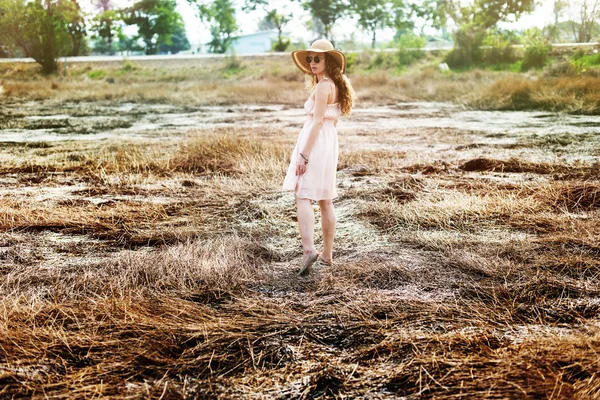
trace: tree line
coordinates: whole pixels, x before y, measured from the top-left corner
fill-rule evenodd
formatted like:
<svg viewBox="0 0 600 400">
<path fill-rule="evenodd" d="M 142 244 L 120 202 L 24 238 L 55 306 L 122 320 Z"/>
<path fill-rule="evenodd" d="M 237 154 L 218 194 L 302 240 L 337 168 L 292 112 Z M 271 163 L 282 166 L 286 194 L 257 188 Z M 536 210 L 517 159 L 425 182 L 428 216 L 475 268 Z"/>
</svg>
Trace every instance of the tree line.
<svg viewBox="0 0 600 400">
<path fill-rule="evenodd" d="M 285 52 L 291 42 L 284 34 L 286 26 L 296 16 L 286 10 L 291 3 L 297 3 L 311 17 L 306 26 L 314 33 L 314 37 L 325 37 L 333 41 L 332 29 L 341 19 L 352 18 L 361 30 L 369 34 L 372 48 L 376 47 L 378 34 L 385 28 L 395 29 L 398 37 L 431 27 L 443 31 L 452 30 L 455 47 L 452 57 L 466 63 L 476 61 L 481 47 L 491 32 L 495 31 L 501 21 L 516 21 L 525 13 L 533 11 L 537 0 L 290 0 L 284 1 L 262 0 L 187 0 L 194 8 L 198 17 L 211 34 L 207 42 L 210 52 L 224 53 L 230 49 L 240 31 L 236 13 L 260 10 L 263 14 L 262 26 L 277 30 L 279 36 L 272 49 Z M 176 10 L 176 0 L 139 0 L 131 6 L 122 8 L 116 7 L 111 0 L 94 0 L 95 10 L 92 16 L 85 15 L 77 0 L 0 0 L 0 56 L 20 51 L 23 55 L 35 59 L 47 74 L 57 69 L 57 58 L 66 55 L 78 55 L 89 51 L 89 38 L 95 51 L 112 54 L 116 51 L 144 51 L 147 55 L 162 52 L 174 53 L 190 48 L 182 17 Z M 600 0 L 554 0 L 554 22 L 545 28 L 545 40 L 556 40 L 568 27 L 577 41 L 584 42 L 590 41 L 598 26 L 597 20 L 600 13 Z M 125 34 L 127 25 L 135 27 L 138 33 L 129 36 Z M 559 21 L 567 15 L 568 21 Z"/>
<path fill-rule="evenodd" d="M 113 54 L 117 51 L 143 51 L 147 54 L 155 54 L 160 51 L 173 53 L 190 48 L 182 17 L 176 10 L 176 0 L 139 0 L 129 7 L 121 8 L 115 7 L 111 0 L 97 0 L 94 4 L 96 11 L 90 19 L 85 17 L 78 0 L 0 0 L 0 53 L 13 54 L 19 52 L 25 56 L 33 58 L 41 66 L 44 73 L 50 73 L 58 70 L 57 59 L 62 56 L 76 56 L 89 52 L 89 39 L 91 39 L 95 50 L 104 53 Z M 138 32 L 134 35 L 128 36 L 123 32 L 127 26 L 134 26 Z"/>
</svg>

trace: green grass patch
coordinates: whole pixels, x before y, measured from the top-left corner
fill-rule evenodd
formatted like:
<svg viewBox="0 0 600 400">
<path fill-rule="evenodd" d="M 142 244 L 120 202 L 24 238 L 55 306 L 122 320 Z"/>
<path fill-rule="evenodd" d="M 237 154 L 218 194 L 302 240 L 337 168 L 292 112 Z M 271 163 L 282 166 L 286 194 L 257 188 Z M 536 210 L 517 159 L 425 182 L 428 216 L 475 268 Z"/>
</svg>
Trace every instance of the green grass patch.
<svg viewBox="0 0 600 400">
<path fill-rule="evenodd" d="M 505 71 L 517 73 L 522 71 L 522 62 L 521 60 L 513 63 L 506 63 L 494 64 L 486 66 L 481 66 L 482 69 L 485 69 L 495 71 Z"/>
<path fill-rule="evenodd" d="M 223 77 L 227 78 L 238 75 L 247 68 L 243 64 L 241 59 L 234 54 L 225 57 L 225 63 L 224 67 L 222 71 Z"/>
<path fill-rule="evenodd" d="M 593 54 L 585 55 L 575 58 L 577 61 L 581 62 L 585 65 L 590 66 L 600 66 L 600 53 L 596 54 Z"/>
<path fill-rule="evenodd" d="M 107 74 L 106 71 L 102 70 L 93 70 L 87 73 L 88 78 L 92 79 L 97 80 L 105 78 Z"/>
</svg>

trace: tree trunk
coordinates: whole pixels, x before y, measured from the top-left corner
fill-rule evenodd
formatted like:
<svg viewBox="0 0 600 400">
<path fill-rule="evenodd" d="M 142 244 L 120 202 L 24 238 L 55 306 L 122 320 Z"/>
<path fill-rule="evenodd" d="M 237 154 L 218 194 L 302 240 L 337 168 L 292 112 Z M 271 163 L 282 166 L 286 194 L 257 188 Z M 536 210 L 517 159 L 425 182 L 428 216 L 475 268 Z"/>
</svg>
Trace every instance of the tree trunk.
<svg viewBox="0 0 600 400">
<path fill-rule="evenodd" d="M 42 72 L 45 74 L 49 74 L 57 71 L 58 66 L 54 57 L 56 44 L 55 41 L 55 35 L 53 23 L 53 7 L 49 0 L 46 1 L 47 11 L 47 18 L 44 23 L 45 34 L 47 38 L 47 41 L 41 50 L 39 55 L 35 59 L 42 67 Z"/>
<path fill-rule="evenodd" d="M 372 33 L 372 49 L 375 49 L 376 45 L 376 30 L 373 30 Z"/>
<path fill-rule="evenodd" d="M 36 59 L 36 62 L 42 66 L 42 72 L 45 74 L 50 74 L 56 72 L 58 69 L 58 65 L 56 61 L 52 58 L 46 58 L 42 59 Z"/>
</svg>

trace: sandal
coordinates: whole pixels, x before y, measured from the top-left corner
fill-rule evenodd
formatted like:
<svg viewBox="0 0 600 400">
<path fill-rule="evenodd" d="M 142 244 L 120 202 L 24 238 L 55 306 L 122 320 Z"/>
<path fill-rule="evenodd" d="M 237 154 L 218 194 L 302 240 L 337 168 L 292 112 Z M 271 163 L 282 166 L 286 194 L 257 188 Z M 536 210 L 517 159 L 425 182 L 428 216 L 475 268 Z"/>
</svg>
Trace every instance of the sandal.
<svg viewBox="0 0 600 400">
<path fill-rule="evenodd" d="M 308 274 L 310 273 L 312 269 L 312 265 L 316 262 L 319 257 L 319 256 L 318 252 L 317 254 L 310 255 L 298 273 L 299 276 L 303 276 Z"/>
</svg>

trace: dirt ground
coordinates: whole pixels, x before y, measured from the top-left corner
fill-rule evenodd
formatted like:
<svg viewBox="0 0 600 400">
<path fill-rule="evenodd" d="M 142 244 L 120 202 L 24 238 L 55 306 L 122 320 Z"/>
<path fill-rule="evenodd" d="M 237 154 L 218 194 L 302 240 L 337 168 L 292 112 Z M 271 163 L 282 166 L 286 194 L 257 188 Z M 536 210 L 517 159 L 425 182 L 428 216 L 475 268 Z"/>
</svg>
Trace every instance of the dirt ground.
<svg viewBox="0 0 600 400">
<path fill-rule="evenodd" d="M 338 219 L 333 267 L 317 266 L 309 277 L 297 277 L 301 254 L 293 196 L 280 190 L 290 154 L 305 116 L 300 104 L 209 105 L 189 106 L 137 103 L 45 101 L 5 103 L 0 113 L 0 396 L 8 398 L 442 398 L 600 398 L 600 222 L 600 120 L 594 117 L 542 112 L 489 112 L 469 110 L 447 103 L 385 103 L 360 106 L 338 125 L 341 152 L 338 170 L 339 197 L 334 201 Z"/>
</svg>

